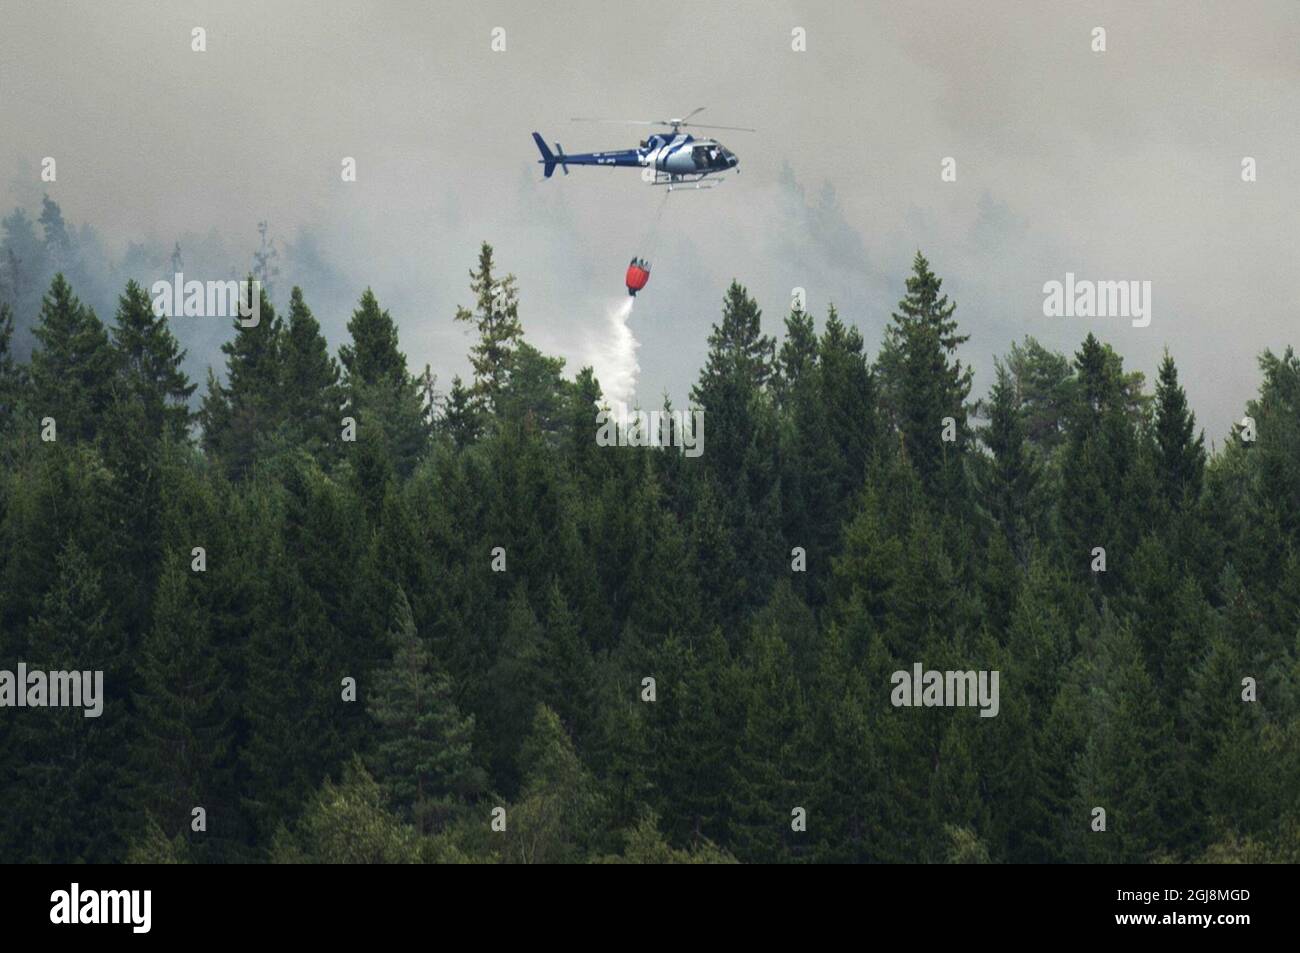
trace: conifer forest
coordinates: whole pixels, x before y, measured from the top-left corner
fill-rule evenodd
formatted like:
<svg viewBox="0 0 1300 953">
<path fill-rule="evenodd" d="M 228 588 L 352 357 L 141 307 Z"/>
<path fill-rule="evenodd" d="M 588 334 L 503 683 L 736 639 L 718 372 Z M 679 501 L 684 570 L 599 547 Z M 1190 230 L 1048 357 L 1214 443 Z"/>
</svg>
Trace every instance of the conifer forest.
<svg viewBox="0 0 1300 953">
<path fill-rule="evenodd" d="M 719 291 L 690 409 L 703 411 L 702 450 L 597 443 L 605 399 L 591 368 L 572 369 L 528 343 L 528 294 L 483 243 L 459 309 L 474 373 L 442 392 L 403 355 L 402 317 L 362 288 L 337 353 L 325 341 L 304 287 L 277 310 L 262 289 L 257 326 L 237 320 L 207 381 L 188 379 L 177 339 L 141 284 L 127 282 L 112 314 L 95 314 L 61 270 L 23 301 L 25 270 L 10 256 L 0 332 L 0 656 L 6 668 L 103 672 L 99 714 L 33 706 L 8 708 L 0 724 L 0 857 L 10 862 L 599 862 L 1296 862 L 1300 851 L 1300 360 L 1290 348 L 1258 355 L 1258 388 L 1232 432 L 1207 437 L 1189 409 L 1173 352 L 1151 382 L 1092 332 L 1070 354 L 1013 341 L 980 387 L 961 355 L 970 333 L 935 264 L 916 252 L 882 341 L 865 341 L 849 315 L 788 310 L 780 338 L 762 333 L 759 304 L 739 281 Z M 998 672 L 991 705 L 919 698 L 904 702 L 921 670 Z M 55 257 L 70 241 L 49 201 L 34 251 Z M 12 344 L 22 325 L 35 342 L 22 360 Z M 1107 837 L 1093 835 L 1094 808 L 1105 810 Z"/>
</svg>

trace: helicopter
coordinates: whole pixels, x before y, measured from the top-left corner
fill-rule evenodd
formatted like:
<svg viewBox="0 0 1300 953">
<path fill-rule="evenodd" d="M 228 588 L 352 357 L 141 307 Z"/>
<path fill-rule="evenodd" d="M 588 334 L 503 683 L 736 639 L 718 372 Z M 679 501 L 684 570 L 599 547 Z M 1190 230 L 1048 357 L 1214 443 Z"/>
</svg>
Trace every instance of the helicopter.
<svg viewBox="0 0 1300 953">
<path fill-rule="evenodd" d="M 553 153 L 538 132 L 531 133 L 541 155 L 545 178 L 550 178 L 558 165 L 567 176 L 569 165 L 583 165 L 643 168 L 648 184 L 666 186 L 669 192 L 676 186 L 693 186 L 697 189 L 710 188 L 721 180 L 704 181 L 709 177 L 734 169 L 738 172 L 739 158 L 714 138 L 699 138 L 680 131 L 684 128 L 705 128 L 752 132 L 756 130 L 743 127 L 705 126 L 688 121 L 706 107 L 698 107 L 684 117 L 659 120 L 629 120 L 576 118 L 571 121 L 671 127 L 671 133 L 656 133 L 641 141 L 639 148 L 616 151 L 566 154 L 558 142 Z"/>
</svg>

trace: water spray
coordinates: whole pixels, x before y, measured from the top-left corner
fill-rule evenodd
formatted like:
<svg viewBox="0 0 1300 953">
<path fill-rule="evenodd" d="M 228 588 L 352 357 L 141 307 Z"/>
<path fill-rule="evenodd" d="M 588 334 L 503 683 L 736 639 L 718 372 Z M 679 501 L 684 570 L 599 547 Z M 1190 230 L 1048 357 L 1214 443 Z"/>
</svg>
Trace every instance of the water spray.
<svg viewBox="0 0 1300 953">
<path fill-rule="evenodd" d="M 636 356 L 639 343 L 628 325 L 636 299 L 628 296 L 609 303 L 606 309 L 606 327 L 590 344 L 587 359 L 601 384 L 604 397 L 613 402 L 631 403 L 635 394 L 639 368 Z"/>
</svg>

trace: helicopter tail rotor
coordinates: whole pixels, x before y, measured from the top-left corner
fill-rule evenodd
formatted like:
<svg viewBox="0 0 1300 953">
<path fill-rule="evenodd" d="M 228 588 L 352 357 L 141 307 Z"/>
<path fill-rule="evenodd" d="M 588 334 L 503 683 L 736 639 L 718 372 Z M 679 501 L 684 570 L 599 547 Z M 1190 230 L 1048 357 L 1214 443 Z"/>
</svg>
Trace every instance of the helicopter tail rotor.
<svg viewBox="0 0 1300 953">
<path fill-rule="evenodd" d="M 560 166 L 566 176 L 570 173 L 566 161 L 566 157 L 562 148 L 557 141 L 555 148 L 558 155 L 551 152 L 539 133 L 533 132 L 533 137 L 542 157 L 539 161 L 544 164 L 544 178 L 551 178 L 556 166 Z"/>
</svg>

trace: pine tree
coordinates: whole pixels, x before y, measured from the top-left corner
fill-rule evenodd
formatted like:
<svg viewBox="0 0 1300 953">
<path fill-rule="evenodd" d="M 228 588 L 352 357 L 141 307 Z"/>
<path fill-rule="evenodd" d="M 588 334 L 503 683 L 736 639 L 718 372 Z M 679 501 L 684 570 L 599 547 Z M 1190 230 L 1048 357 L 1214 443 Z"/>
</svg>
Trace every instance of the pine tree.
<svg viewBox="0 0 1300 953">
<path fill-rule="evenodd" d="M 542 666 L 548 682 L 548 705 L 555 711 L 566 731 L 579 746 L 592 737 L 595 731 L 597 710 L 596 689 L 597 679 L 595 662 L 589 647 L 582 637 L 575 617 L 557 583 L 553 582 L 548 594 L 545 618 L 546 636 Z"/>
<path fill-rule="evenodd" d="M 477 298 L 475 310 L 458 307 L 454 320 L 474 324 L 479 338 L 471 348 L 470 360 L 474 371 L 473 395 L 487 411 L 498 412 L 497 402 L 512 370 L 514 354 L 523 334 L 518 315 L 518 299 L 515 276 L 509 274 L 498 279 L 494 272 L 493 248 L 485 241 L 480 248 L 478 271 L 470 271 L 471 289 Z"/>
<path fill-rule="evenodd" d="M 364 692 L 365 676 L 348 664 L 341 634 L 332 622 L 323 599 L 302 579 L 271 526 L 272 536 L 266 564 L 257 567 L 262 577 L 246 651 L 248 674 L 245 709 L 249 737 L 241 752 L 242 768 L 248 778 L 243 803 L 263 846 L 279 824 L 294 814 L 324 777 L 339 769 L 351 747 L 347 732 L 350 705 L 342 701 L 342 679 L 355 678 L 360 692 Z"/>
<path fill-rule="evenodd" d="M 559 445 L 569 387 L 563 378 L 564 359 L 549 357 L 527 343 L 521 340 L 515 349 L 512 359 L 511 370 L 505 384 L 497 395 L 498 414 L 503 418 L 521 423 L 542 433 L 552 446 Z"/>
<path fill-rule="evenodd" d="M 583 367 L 568 390 L 565 411 L 565 438 L 563 448 L 581 490 L 596 487 L 603 470 L 602 463 L 609 458 L 601 453 L 592 436 L 598 428 L 597 418 L 602 399 L 600 386 L 591 367 Z M 463 446 L 464 442 L 457 440 L 457 446 Z"/>
<path fill-rule="evenodd" d="M 42 209 L 39 221 L 42 227 L 45 244 L 55 258 L 62 265 L 70 264 L 69 257 L 72 253 L 73 243 L 58 204 L 45 194 L 42 199 Z"/>
<path fill-rule="evenodd" d="M 813 793 L 809 800 L 809 817 L 818 819 L 808 832 L 815 845 L 815 860 L 828 863 L 860 863 L 879 856 L 880 842 L 873 837 L 882 820 L 875 812 L 890 795 L 885 788 L 884 766 L 879 753 L 880 732 L 873 730 L 873 720 L 868 711 L 867 692 L 860 672 L 849 668 L 847 658 L 833 658 L 847 653 L 839 626 L 831 626 L 827 633 L 816 704 L 813 710 L 817 764 Z"/>
<path fill-rule="evenodd" d="M 39 311 L 41 294 L 52 276 L 49 254 L 43 241 L 37 236 L 35 224 L 25 210 L 16 207 L 0 224 L 4 234 L 3 246 L 3 259 L 0 263 L 0 273 L 4 275 L 7 299 L 20 321 Z"/>
<path fill-rule="evenodd" d="M 773 382 L 779 404 L 783 410 L 790 410 L 797 399 L 797 395 L 814 384 L 814 378 L 818 357 L 818 342 L 812 316 L 796 307 L 785 319 L 786 334 L 778 354 Z"/>
<path fill-rule="evenodd" d="M 656 653 L 652 669 L 657 680 L 657 699 L 648 715 L 648 744 L 654 754 L 651 774 L 657 786 L 654 808 L 663 812 L 665 831 L 674 844 L 698 846 L 706 841 L 719 842 L 730 821 L 728 792 L 732 776 L 730 766 L 742 715 L 734 667 L 721 631 L 714 629 L 693 648 L 675 638 L 667 639 Z"/>
<path fill-rule="evenodd" d="M 847 510 L 862 487 L 871 456 L 877 450 L 878 434 L 875 384 L 868 366 L 861 334 L 856 328 L 845 326 L 832 306 L 818 349 L 819 364 L 817 369 L 822 411 L 826 421 L 827 446 L 822 451 L 831 454 L 836 466 L 832 474 L 832 495 L 838 505 L 833 509 L 831 518 L 837 527 L 847 514 Z"/>
<path fill-rule="evenodd" d="M 1072 373 L 1070 362 L 1066 355 L 1046 349 L 1033 336 L 1026 336 L 1023 344 L 1013 343 L 1005 361 L 1005 366 L 1012 378 L 1026 441 L 1040 459 L 1050 459 L 1064 441 L 1066 421 L 1069 410 Z"/>
<path fill-rule="evenodd" d="M 830 490 L 832 459 L 836 452 L 825 436 L 826 420 L 821 403 L 817 373 L 818 341 L 811 315 L 796 309 L 785 319 L 786 335 L 777 358 L 777 371 L 773 378 L 773 390 L 780 412 L 781 504 L 783 536 L 789 547 L 802 546 L 817 567 L 823 565 L 834 540 L 828 539 L 826 508 L 833 502 Z M 815 575 L 810 580 L 806 574 L 796 580 L 803 590 L 815 589 L 822 577 Z"/>
<path fill-rule="evenodd" d="M 1275 513 L 1282 535 L 1293 541 L 1300 538 L 1300 468 L 1294 465 L 1300 450 L 1300 358 L 1290 346 L 1280 355 L 1267 350 L 1260 356 L 1259 363 L 1264 376 L 1258 398 L 1248 402 L 1247 413 L 1256 420 L 1258 440 L 1252 451 L 1252 469 L 1259 481 L 1258 492 L 1266 507 Z"/>
</svg>

